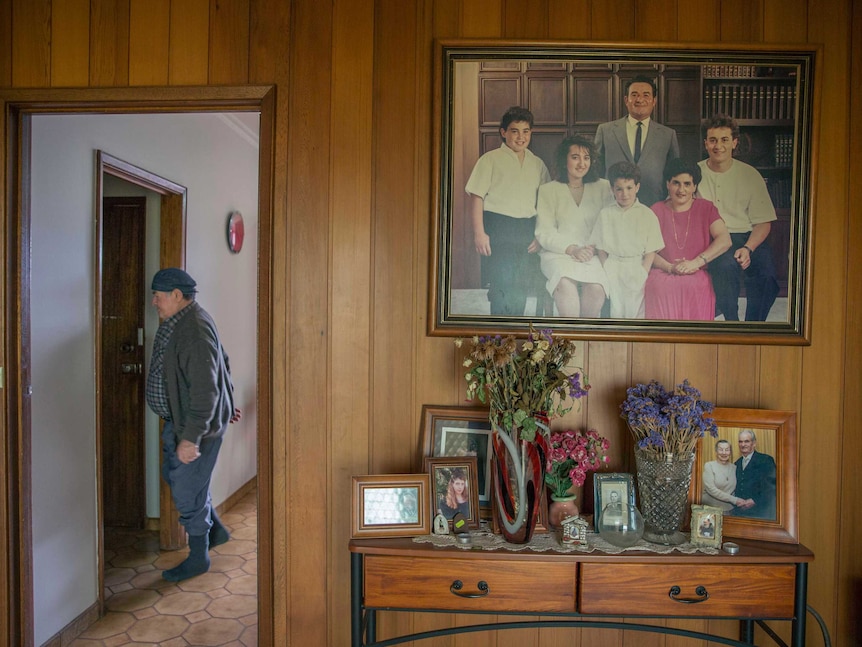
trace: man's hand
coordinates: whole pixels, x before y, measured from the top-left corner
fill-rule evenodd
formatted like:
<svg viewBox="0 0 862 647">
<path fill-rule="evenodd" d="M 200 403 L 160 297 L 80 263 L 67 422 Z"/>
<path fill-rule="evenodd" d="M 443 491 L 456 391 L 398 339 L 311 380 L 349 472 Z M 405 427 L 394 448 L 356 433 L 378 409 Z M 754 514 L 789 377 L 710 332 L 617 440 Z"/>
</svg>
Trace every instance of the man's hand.
<svg viewBox="0 0 862 647">
<path fill-rule="evenodd" d="M 230 419 L 229 421 L 231 424 L 237 422 L 241 419 L 241 411 L 239 408 L 235 408 L 234 414 L 233 415 Z"/>
<path fill-rule="evenodd" d="M 483 256 L 490 256 L 491 252 L 490 237 L 484 232 L 475 236 L 475 241 L 474 241 L 476 252 Z"/>
<path fill-rule="evenodd" d="M 747 247 L 741 247 L 734 252 L 734 257 L 737 262 L 743 270 L 747 269 L 751 263 L 750 252 Z"/>
<path fill-rule="evenodd" d="M 181 440 L 176 451 L 178 459 L 183 463 L 186 464 L 190 463 L 200 457 L 199 447 L 187 440 Z"/>
</svg>

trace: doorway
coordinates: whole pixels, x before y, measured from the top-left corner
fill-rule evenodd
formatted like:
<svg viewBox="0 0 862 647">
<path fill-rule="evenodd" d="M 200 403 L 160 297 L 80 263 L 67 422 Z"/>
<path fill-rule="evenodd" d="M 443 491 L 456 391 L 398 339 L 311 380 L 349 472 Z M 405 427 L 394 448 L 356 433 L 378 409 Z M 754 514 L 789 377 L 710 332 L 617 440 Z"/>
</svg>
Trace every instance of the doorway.
<svg viewBox="0 0 862 647">
<path fill-rule="evenodd" d="M 146 89 L 6 91 L 2 92 L 4 131 L 8 133 L 5 175 L 7 179 L 6 206 L 7 221 L 3 316 L 7 328 L 1 361 L 6 370 L 1 433 L 8 439 L 1 449 L 5 474 L 2 500 L 8 502 L 3 511 L 8 530 L 2 539 L 3 553 L 9 557 L 0 571 L 4 584 L 0 606 L 3 610 L 7 644 L 34 644 L 32 499 L 31 494 L 33 455 L 31 442 L 33 390 L 30 338 L 31 306 L 31 267 L 45 259 L 33 258 L 30 248 L 30 201 L 29 142 L 32 116 L 45 112 L 77 114 L 99 112 L 133 112 L 259 110 L 261 115 L 261 144 L 259 154 L 259 244 L 257 257 L 258 311 L 257 366 L 254 388 L 260 394 L 256 430 L 257 482 L 260 495 L 259 560 L 261 570 L 270 569 L 272 552 L 268 503 L 271 499 L 270 451 L 272 418 L 270 392 L 271 297 L 269 279 L 271 264 L 272 163 L 273 103 L 272 88 L 211 88 L 190 90 L 179 88 Z M 272 594 L 270 578 L 261 578 L 258 592 L 261 641 L 266 641 L 272 630 Z"/>
</svg>

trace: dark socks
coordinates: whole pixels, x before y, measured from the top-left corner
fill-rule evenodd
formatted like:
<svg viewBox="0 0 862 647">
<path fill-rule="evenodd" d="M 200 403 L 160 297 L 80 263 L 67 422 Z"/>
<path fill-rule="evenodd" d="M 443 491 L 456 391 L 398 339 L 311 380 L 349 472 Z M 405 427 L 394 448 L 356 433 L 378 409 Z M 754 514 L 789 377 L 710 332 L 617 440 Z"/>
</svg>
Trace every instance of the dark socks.
<svg viewBox="0 0 862 647">
<path fill-rule="evenodd" d="M 230 540 L 230 534 L 219 518 L 216 513 L 215 508 L 211 508 L 211 517 L 212 525 L 209 532 L 209 549 L 225 543 Z"/>
<path fill-rule="evenodd" d="M 186 560 L 177 566 L 162 573 L 162 577 L 167 581 L 178 582 L 204 573 L 208 571 L 210 566 L 210 561 L 208 553 L 208 549 L 209 537 L 207 533 L 203 535 L 189 536 L 189 545 L 190 551 Z"/>
</svg>

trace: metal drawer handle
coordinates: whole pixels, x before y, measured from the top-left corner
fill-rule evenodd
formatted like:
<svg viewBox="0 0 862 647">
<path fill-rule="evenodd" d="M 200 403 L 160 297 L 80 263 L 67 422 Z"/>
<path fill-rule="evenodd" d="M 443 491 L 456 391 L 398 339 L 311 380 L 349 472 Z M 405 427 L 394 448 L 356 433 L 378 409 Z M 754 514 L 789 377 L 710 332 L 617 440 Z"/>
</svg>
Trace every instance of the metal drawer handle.
<svg viewBox="0 0 862 647">
<path fill-rule="evenodd" d="M 694 604 L 703 602 L 709 599 L 709 594 L 705 586 L 698 586 L 695 590 L 696 595 L 700 597 L 694 598 L 677 597 L 681 592 L 681 587 L 674 585 L 669 591 L 669 596 L 673 601 L 685 604 Z"/>
<path fill-rule="evenodd" d="M 489 585 L 484 581 L 479 581 L 477 587 L 479 592 L 468 593 L 460 591 L 463 587 L 463 582 L 460 580 L 454 580 L 450 587 L 450 592 L 455 595 L 464 598 L 480 598 L 489 595 L 490 591 Z"/>
</svg>

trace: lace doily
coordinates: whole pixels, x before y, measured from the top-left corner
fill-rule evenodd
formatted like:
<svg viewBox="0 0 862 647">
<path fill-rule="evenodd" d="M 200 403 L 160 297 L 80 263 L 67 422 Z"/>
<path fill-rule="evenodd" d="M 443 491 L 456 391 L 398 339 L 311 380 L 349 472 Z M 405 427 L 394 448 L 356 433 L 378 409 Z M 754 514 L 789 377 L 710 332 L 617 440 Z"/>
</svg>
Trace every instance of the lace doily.
<svg viewBox="0 0 862 647">
<path fill-rule="evenodd" d="M 538 552 L 554 551 L 558 553 L 583 553 L 600 552 L 610 554 L 618 554 L 628 551 L 643 551 L 659 554 L 668 554 L 675 551 L 687 554 L 702 553 L 712 555 L 719 554 L 719 548 L 696 546 L 688 542 L 673 546 L 659 545 L 640 540 L 633 546 L 624 548 L 611 545 L 592 530 L 586 534 L 587 545 L 562 543 L 560 534 L 555 532 L 535 534 L 528 544 L 513 544 L 506 542 L 502 535 L 496 535 L 483 523 L 481 528 L 470 532 L 471 543 L 467 544 L 458 543 L 455 534 L 441 535 L 425 535 L 414 537 L 413 541 L 417 543 L 430 543 L 437 547 L 454 547 L 465 550 L 495 550 L 502 549 L 516 552 L 529 549 Z"/>
</svg>

